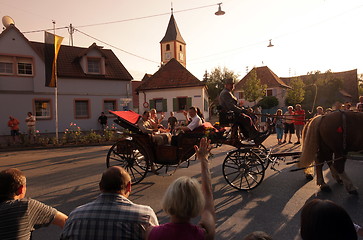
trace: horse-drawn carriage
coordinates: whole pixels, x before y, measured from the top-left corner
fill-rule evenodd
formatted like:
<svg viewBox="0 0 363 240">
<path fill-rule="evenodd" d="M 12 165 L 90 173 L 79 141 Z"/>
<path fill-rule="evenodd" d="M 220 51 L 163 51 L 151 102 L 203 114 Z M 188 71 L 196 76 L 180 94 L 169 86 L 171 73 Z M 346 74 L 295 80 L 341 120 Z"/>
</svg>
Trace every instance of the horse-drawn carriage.
<svg viewBox="0 0 363 240">
<path fill-rule="evenodd" d="M 224 128 L 216 128 L 209 123 L 205 123 L 200 127 L 192 132 L 180 133 L 173 137 L 171 144 L 159 145 L 153 142 L 152 137 L 148 134 L 144 134 L 137 126 L 137 122 L 141 116 L 133 111 L 109 111 L 117 117 L 116 123 L 122 127 L 129 130 L 129 133 L 116 142 L 110 149 L 107 155 L 107 167 L 118 165 L 124 167 L 130 175 L 133 184 L 137 184 L 144 179 L 148 172 L 152 172 L 156 173 L 163 167 L 177 166 L 186 162 L 189 167 L 189 160 L 195 155 L 194 145 L 197 145 L 202 137 L 206 136 L 211 139 L 211 142 L 218 145 L 230 143 L 230 132 Z M 222 166 L 223 174 L 226 181 L 233 187 L 239 190 L 250 190 L 258 186 L 263 180 L 267 166 L 271 163 L 274 170 L 274 166 L 282 157 L 296 155 L 296 153 L 285 153 L 279 154 L 273 153 L 262 145 L 246 144 L 227 153 Z M 229 126 L 234 120 L 228 115 L 221 115 L 220 124 Z"/>
</svg>

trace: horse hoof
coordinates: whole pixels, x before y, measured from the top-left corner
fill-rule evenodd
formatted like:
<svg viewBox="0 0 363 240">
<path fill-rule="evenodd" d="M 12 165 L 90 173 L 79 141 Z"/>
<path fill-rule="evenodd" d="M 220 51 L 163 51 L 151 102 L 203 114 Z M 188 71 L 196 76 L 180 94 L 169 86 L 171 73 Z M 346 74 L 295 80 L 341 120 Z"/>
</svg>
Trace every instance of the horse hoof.
<svg viewBox="0 0 363 240">
<path fill-rule="evenodd" d="M 308 181 L 314 180 L 312 179 L 314 178 L 313 175 L 309 174 L 306 174 L 305 176 Z"/>
<path fill-rule="evenodd" d="M 358 191 L 356 190 L 351 190 L 353 191 L 348 191 L 349 194 L 354 195 L 358 195 Z"/>
<path fill-rule="evenodd" d="M 325 185 L 324 186 L 320 186 L 320 190 L 323 192 L 331 192 L 331 188 L 329 186 Z"/>
</svg>

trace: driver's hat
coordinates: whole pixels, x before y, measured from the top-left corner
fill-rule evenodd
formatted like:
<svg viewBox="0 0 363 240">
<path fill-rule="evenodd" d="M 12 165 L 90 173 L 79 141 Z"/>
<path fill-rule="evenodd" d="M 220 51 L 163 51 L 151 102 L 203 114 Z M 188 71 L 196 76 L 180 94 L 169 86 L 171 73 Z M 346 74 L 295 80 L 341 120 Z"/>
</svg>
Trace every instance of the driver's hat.
<svg viewBox="0 0 363 240">
<path fill-rule="evenodd" d="M 235 82 L 233 78 L 226 78 L 225 80 L 224 78 L 224 83 L 227 84 L 235 84 Z"/>
</svg>

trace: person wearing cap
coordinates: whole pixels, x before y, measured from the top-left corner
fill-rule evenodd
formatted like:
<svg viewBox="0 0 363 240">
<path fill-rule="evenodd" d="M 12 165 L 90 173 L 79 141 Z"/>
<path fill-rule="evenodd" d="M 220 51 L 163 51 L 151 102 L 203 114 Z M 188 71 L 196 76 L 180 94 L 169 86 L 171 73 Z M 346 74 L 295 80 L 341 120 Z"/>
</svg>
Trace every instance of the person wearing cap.
<svg viewBox="0 0 363 240">
<path fill-rule="evenodd" d="M 230 78 L 224 79 L 225 87 L 220 94 L 220 104 L 225 111 L 232 111 L 235 113 L 236 117 L 235 123 L 239 126 L 241 131 L 245 137 L 254 140 L 255 144 L 261 144 L 269 135 L 268 131 L 263 132 L 259 132 L 254 125 L 252 120 L 247 114 L 246 110 L 238 106 L 238 101 L 236 97 L 231 93 L 234 89 L 234 79 Z M 239 141 L 237 137 L 236 138 L 237 132 L 233 131 L 231 135 L 231 145 L 238 145 Z"/>
</svg>

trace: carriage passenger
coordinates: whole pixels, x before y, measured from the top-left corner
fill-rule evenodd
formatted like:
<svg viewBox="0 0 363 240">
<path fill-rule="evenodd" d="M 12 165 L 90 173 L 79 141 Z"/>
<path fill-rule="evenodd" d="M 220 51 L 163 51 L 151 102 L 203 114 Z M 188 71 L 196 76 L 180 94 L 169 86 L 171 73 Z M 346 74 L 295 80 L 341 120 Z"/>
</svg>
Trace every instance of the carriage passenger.
<svg viewBox="0 0 363 240">
<path fill-rule="evenodd" d="M 190 107 L 188 112 L 191 119 L 191 122 L 186 126 L 179 126 L 174 129 L 178 130 L 179 129 L 184 131 L 187 132 L 192 131 L 198 127 L 202 125 L 202 121 L 200 117 L 198 116 L 196 107 Z"/>
<path fill-rule="evenodd" d="M 363 112 L 363 103 L 359 103 L 357 106 L 357 111 L 359 112 Z"/>
<path fill-rule="evenodd" d="M 165 117 L 163 113 L 162 113 L 160 118 L 157 117 L 157 113 L 156 109 L 151 109 L 150 111 L 150 115 L 149 120 L 151 124 L 153 129 L 156 129 L 163 128 L 163 126 L 161 124 L 162 121 Z"/>
<path fill-rule="evenodd" d="M 170 133 L 161 133 L 157 130 L 159 129 L 154 129 L 150 121 L 149 122 L 150 113 L 147 111 L 145 111 L 142 116 L 137 123 L 137 125 L 142 132 L 146 134 L 151 134 L 154 142 L 158 145 L 169 144 L 171 141 L 171 137 Z"/>
</svg>

